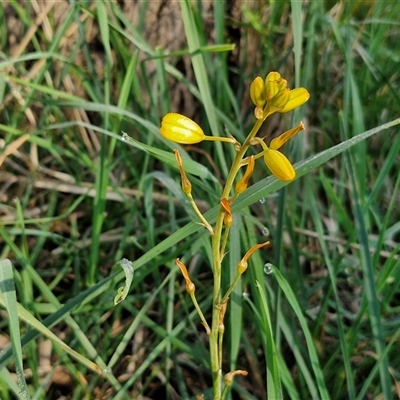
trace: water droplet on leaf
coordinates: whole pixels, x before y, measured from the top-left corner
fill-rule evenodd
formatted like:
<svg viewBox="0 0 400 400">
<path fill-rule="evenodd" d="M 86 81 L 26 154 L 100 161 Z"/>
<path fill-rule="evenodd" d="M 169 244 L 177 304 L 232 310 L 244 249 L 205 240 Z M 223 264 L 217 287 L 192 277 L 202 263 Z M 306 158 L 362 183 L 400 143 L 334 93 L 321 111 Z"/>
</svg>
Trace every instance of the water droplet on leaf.
<svg viewBox="0 0 400 400">
<path fill-rule="evenodd" d="M 19 393 L 19 398 L 22 400 L 29 400 L 30 398 L 30 396 L 27 390 L 24 390 Z"/>
<path fill-rule="evenodd" d="M 262 204 L 264 204 L 266 200 L 265 199 L 264 197 L 263 197 L 259 199 L 259 202 Z"/>
<path fill-rule="evenodd" d="M 269 236 L 270 233 L 268 228 L 267 227 L 263 227 L 261 230 L 262 235 L 267 236 Z"/>
<path fill-rule="evenodd" d="M 264 266 L 264 273 L 268 275 L 273 273 L 273 265 L 270 263 L 265 263 Z"/>
</svg>

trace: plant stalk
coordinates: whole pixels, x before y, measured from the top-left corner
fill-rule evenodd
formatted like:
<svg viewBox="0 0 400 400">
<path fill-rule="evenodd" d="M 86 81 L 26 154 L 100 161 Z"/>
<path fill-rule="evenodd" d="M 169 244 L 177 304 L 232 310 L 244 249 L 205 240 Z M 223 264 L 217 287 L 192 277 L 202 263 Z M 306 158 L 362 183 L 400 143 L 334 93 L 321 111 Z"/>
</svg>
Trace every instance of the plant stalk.
<svg viewBox="0 0 400 400">
<path fill-rule="evenodd" d="M 211 331 L 209 337 L 210 358 L 213 384 L 213 400 L 222 400 L 222 369 L 221 371 L 222 360 L 220 360 L 220 354 L 222 354 L 222 343 L 219 342 L 219 331 L 221 303 L 221 265 L 223 254 L 221 254 L 221 244 L 224 214 L 224 210 L 220 209 L 216 221 L 214 232 L 212 236 L 212 246 L 213 268 L 214 283 L 213 290 L 213 307 Z M 265 119 L 257 120 L 251 131 L 243 144 L 236 154 L 230 170 L 228 174 L 221 198 L 229 198 L 236 176 L 241 167 L 241 162 L 250 145 L 251 139 L 254 138 Z"/>
</svg>

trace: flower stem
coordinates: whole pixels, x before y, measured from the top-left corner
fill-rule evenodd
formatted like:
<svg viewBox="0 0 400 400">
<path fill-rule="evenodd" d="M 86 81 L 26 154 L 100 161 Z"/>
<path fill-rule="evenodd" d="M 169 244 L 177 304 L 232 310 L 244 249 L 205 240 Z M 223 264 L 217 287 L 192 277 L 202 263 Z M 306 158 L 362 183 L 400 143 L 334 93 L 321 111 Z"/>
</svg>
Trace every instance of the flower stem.
<svg viewBox="0 0 400 400">
<path fill-rule="evenodd" d="M 187 195 L 189 202 L 197 216 L 202 221 L 201 224 L 206 227 L 210 234 L 211 235 L 215 234 L 214 233 L 213 229 L 209 223 L 205 218 L 199 209 L 192 196 L 191 193 L 188 193 Z"/>
<path fill-rule="evenodd" d="M 217 216 L 214 232 L 212 236 L 212 246 L 213 268 L 214 281 L 213 292 L 213 306 L 211 331 L 209 336 L 210 358 L 213 383 L 213 400 L 221 400 L 222 388 L 222 369 L 221 371 L 222 360 L 220 360 L 222 353 L 222 344 L 219 340 L 219 329 L 221 306 L 220 308 L 221 298 L 221 266 L 223 254 L 221 254 L 221 246 L 222 232 L 223 227 L 224 211 L 220 210 Z M 232 164 L 231 168 L 228 174 L 221 198 L 229 198 L 236 176 L 241 167 L 241 162 L 246 152 L 251 144 L 251 139 L 255 137 L 264 120 L 257 120 L 251 131 L 243 144 L 237 152 Z"/>
<path fill-rule="evenodd" d="M 193 303 L 196 309 L 204 327 L 205 327 L 207 335 L 208 334 L 210 334 L 210 330 L 211 331 L 209 326 L 199 305 L 196 298 L 194 293 L 191 293 L 190 295 Z"/>
<path fill-rule="evenodd" d="M 230 228 L 226 226 L 223 236 L 222 244 L 220 248 L 220 253 L 221 261 L 223 260 L 226 246 L 229 235 Z"/>
</svg>

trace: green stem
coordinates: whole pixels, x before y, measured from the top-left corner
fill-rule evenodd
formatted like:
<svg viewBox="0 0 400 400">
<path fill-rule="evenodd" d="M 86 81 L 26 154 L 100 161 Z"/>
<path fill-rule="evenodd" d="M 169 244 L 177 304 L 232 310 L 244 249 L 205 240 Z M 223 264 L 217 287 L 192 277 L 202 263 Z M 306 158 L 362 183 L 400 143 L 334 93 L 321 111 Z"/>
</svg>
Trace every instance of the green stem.
<svg viewBox="0 0 400 400">
<path fill-rule="evenodd" d="M 213 273 L 214 277 L 213 298 L 213 307 L 211 331 L 209 336 L 210 356 L 211 367 L 213 383 L 213 400 L 221 400 L 222 386 L 222 371 L 220 367 L 222 360 L 220 360 L 220 354 L 222 354 L 222 346 L 219 342 L 220 305 L 221 297 L 221 263 L 222 259 L 221 250 L 221 239 L 225 212 L 221 209 L 218 213 L 212 240 Z M 251 139 L 256 135 L 265 119 L 257 121 L 243 144 L 237 153 L 227 177 L 225 185 L 222 193 L 221 198 L 229 198 L 235 178 L 241 166 L 241 162 L 246 152 L 250 146 Z"/>
<path fill-rule="evenodd" d="M 210 329 L 210 328 L 198 303 L 194 293 L 190 293 L 191 298 L 194 305 L 198 313 L 204 327 L 205 327 L 206 331 L 206 332 L 209 336 L 211 330 Z"/>
<path fill-rule="evenodd" d="M 231 137 L 221 137 L 209 136 L 205 135 L 202 140 L 214 141 L 219 142 L 225 142 L 229 143 L 234 144 L 238 143 L 235 138 Z"/>
<path fill-rule="evenodd" d="M 223 303 L 228 300 L 229 297 L 231 293 L 240 279 L 240 278 L 242 274 L 238 272 L 235 277 L 229 288 L 225 294 L 221 301 L 221 303 Z"/>
<path fill-rule="evenodd" d="M 224 256 L 224 254 L 227 242 L 229 235 L 230 228 L 228 227 L 226 227 L 224 231 L 222 242 L 222 245 L 220 247 L 220 255 L 221 261 L 223 260 Z"/>
<path fill-rule="evenodd" d="M 222 355 L 223 341 L 223 332 L 219 332 L 219 345 L 218 343 L 219 351 L 219 370 L 222 371 L 222 361 L 223 353 Z"/>
<path fill-rule="evenodd" d="M 210 233 L 210 235 L 213 235 L 214 232 L 213 229 L 209 223 L 205 218 L 199 209 L 192 196 L 191 193 L 188 193 L 187 196 L 190 203 L 190 204 L 198 217 L 202 222 L 202 223 L 207 229 Z"/>
<path fill-rule="evenodd" d="M 226 385 L 223 391 L 221 396 L 221 400 L 223 400 L 227 394 L 229 387 L 229 385 Z"/>
</svg>

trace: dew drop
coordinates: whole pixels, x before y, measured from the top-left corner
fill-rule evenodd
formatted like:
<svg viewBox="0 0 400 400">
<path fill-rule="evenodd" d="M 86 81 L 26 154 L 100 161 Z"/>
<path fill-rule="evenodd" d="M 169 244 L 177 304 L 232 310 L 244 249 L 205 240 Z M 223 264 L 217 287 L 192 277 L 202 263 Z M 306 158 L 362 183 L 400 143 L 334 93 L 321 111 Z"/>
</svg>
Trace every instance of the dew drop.
<svg viewBox="0 0 400 400">
<path fill-rule="evenodd" d="M 259 199 L 259 202 L 262 204 L 264 204 L 266 200 L 265 199 L 264 197 L 263 197 Z"/>
<path fill-rule="evenodd" d="M 265 263 L 264 266 L 264 273 L 268 275 L 272 274 L 273 272 L 273 265 L 270 263 Z"/>
<path fill-rule="evenodd" d="M 104 375 L 111 374 L 112 371 L 111 368 L 104 368 L 106 369 L 102 369 L 104 370 L 102 371 Z"/>
<path fill-rule="evenodd" d="M 19 393 L 19 398 L 22 400 L 29 400 L 30 398 L 30 396 L 27 390 L 24 390 Z"/>
<path fill-rule="evenodd" d="M 17 370 L 17 375 L 18 385 L 20 389 L 19 396 L 20 399 L 23 400 L 29 400 L 30 398 L 30 396 L 27 390 L 26 383 L 24 377 L 21 373 L 22 372 Z"/>
<path fill-rule="evenodd" d="M 249 293 L 245 292 L 243 292 L 242 295 L 243 298 L 246 299 L 250 297 Z"/>
<path fill-rule="evenodd" d="M 127 133 L 123 132 L 122 139 L 124 141 L 128 141 L 129 137 Z"/>
<path fill-rule="evenodd" d="M 263 227 L 261 230 L 262 235 L 267 236 L 271 235 L 270 234 L 270 232 L 268 228 L 267 227 Z"/>
</svg>

